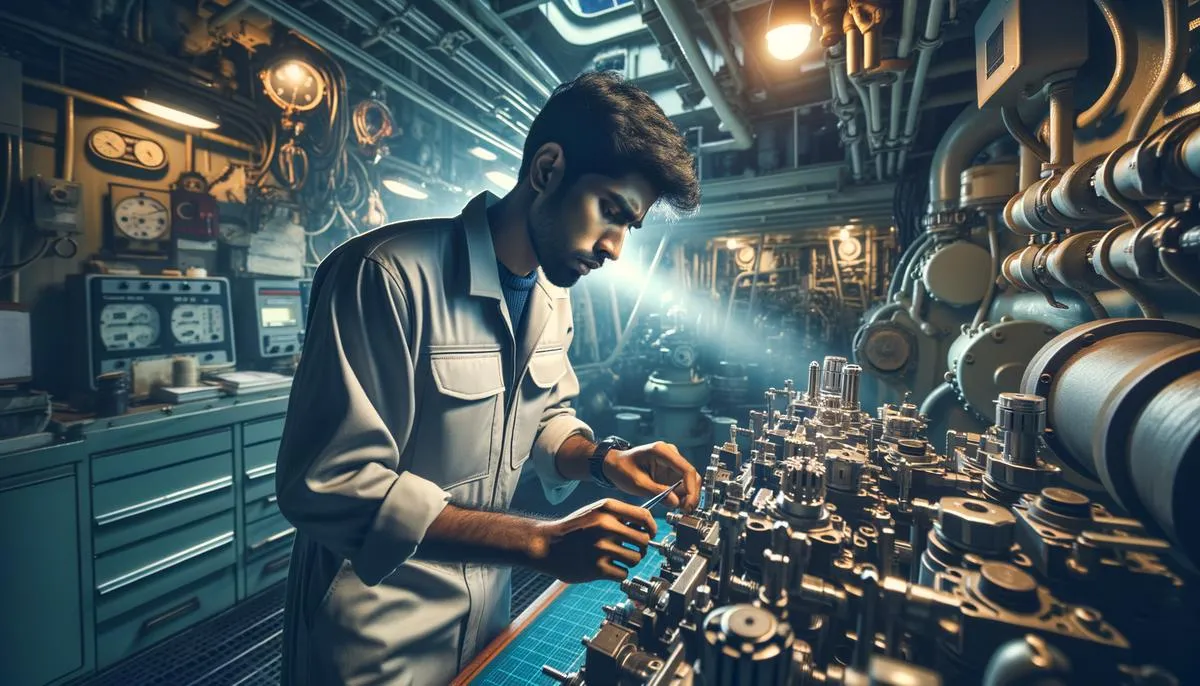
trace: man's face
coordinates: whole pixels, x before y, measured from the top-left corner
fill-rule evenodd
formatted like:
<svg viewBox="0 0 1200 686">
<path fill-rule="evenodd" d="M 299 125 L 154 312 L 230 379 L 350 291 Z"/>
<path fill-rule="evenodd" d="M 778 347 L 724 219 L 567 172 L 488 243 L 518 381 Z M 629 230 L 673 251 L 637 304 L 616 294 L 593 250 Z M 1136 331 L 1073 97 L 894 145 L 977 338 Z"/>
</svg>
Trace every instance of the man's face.
<svg viewBox="0 0 1200 686">
<path fill-rule="evenodd" d="M 559 287 L 570 287 L 591 270 L 599 268 L 608 259 L 618 259 L 624 239 L 630 229 L 639 227 L 644 216 L 656 197 L 650 184 L 641 174 L 633 173 L 616 179 L 597 174 L 584 174 L 569 185 L 554 184 L 538 195 L 529 211 L 527 227 L 535 254 L 548 280 Z"/>
</svg>

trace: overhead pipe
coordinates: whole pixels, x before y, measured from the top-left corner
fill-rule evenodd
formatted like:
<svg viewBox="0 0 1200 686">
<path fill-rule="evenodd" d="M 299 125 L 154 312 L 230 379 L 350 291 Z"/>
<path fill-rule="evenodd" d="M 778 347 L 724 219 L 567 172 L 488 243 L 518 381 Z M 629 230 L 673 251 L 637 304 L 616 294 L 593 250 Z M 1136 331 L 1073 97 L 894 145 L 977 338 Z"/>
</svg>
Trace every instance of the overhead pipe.
<svg viewBox="0 0 1200 686">
<path fill-rule="evenodd" d="M 344 0 L 325 0 L 330 5 L 342 15 L 360 27 L 369 31 L 379 31 L 379 41 L 392 48 L 423 70 L 460 95 L 473 105 L 486 112 L 493 110 L 488 103 L 488 97 L 472 88 L 452 73 L 441 63 L 416 46 L 392 32 L 385 31 L 380 29 L 377 18 L 355 3 Z"/>
<path fill-rule="evenodd" d="M 742 114 L 736 111 L 716 82 L 697 40 L 690 28 L 682 11 L 678 0 L 654 0 L 663 19 L 683 54 L 685 60 L 697 79 L 701 88 L 712 104 L 714 109 L 733 137 L 732 141 L 723 141 L 702 146 L 702 152 L 712 152 L 718 150 L 748 150 L 753 144 L 753 135 L 749 124 Z M 437 0 L 444 3 L 448 0 Z"/>
<path fill-rule="evenodd" d="M 727 70 L 733 80 L 738 93 L 745 93 L 745 84 L 742 74 L 741 66 L 736 57 L 733 47 L 716 20 L 710 5 L 698 5 L 697 9 L 723 58 L 727 66 Z"/>
<path fill-rule="evenodd" d="M 894 149 L 897 145 L 900 131 L 900 115 L 903 103 L 904 86 L 907 66 L 896 73 L 896 80 L 892 86 L 887 141 L 888 148 L 894 148 L 887 154 L 886 174 L 893 177 L 898 171 L 898 154 Z M 907 60 L 912 48 L 917 8 L 917 0 L 904 0 L 902 12 L 901 33 L 896 55 L 897 60 Z"/>
<path fill-rule="evenodd" d="M 909 148 L 915 135 L 920 102 L 933 54 L 941 42 L 940 30 L 943 12 L 947 0 L 931 0 L 924 33 L 916 48 L 920 52 L 914 74 L 913 86 L 910 97 L 896 170 L 898 172 L 903 170 Z M 959 182 L 955 176 L 955 186 Z"/>
<path fill-rule="evenodd" d="M 540 95 L 548 98 L 551 92 L 550 88 L 539 78 L 534 74 L 514 55 L 513 51 L 505 47 L 472 17 L 459 7 L 455 0 L 433 0 L 438 6 L 460 24 L 483 45 L 505 64 L 519 77 L 527 83 Z M 518 37 L 517 42 L 523 44 Z"/>
<path fill-rule="evenodd" d="M 530 103 L 526 95 L 469 51 L 460 49 L 450 52 L 451 58 L 463 66 L 466 71 L 491 87 L 501 92 L 502 96 L 531 121 L 539 110 Z M 375 0 L 376 4 L 385 9 L 395 13 L 395 17 L 418 34 L 434 48 L 445 31 L 426 15 L 405 0 Z"/>
<path fill-rule="evenodd" d="M 416 83 L 346 40 L 332 30 L 296 9 L 290 3 L 283 0 L 249 0 L 253 5 L 276 20 L 294 28 L 316 41 L 333 55 L 374 78 L 409 99 L 416 105 L 442 118 L 515 158 L 520 159 L 521 150 L 431 94 Z"/>
<path fill-rule="evenodd" d="M 559 85 L 561 79 L 554 71 L 507 23 L 499 14 L 495 12 L 487 0 L 475 0 L 475 7 L 477 15 L 501 34 L 510 44 L 520 57 L 526 61 L 551 89 Z"/>
<path fill-rule="evenodd" d="M 852 179 L 860 181 L 862 177 L 861 135 L 859 132 L 855 105 L 849 94 L 849 81 L 845 70 L 841 68 L 841 63 L 844 59 L 844 45 L 836 45 L 827 51 L 827 61 L 831 75 L 831 84 L 835 113 L 843 124 L 845 129 L 842 139 L 850 153 Z"/>
</svg>

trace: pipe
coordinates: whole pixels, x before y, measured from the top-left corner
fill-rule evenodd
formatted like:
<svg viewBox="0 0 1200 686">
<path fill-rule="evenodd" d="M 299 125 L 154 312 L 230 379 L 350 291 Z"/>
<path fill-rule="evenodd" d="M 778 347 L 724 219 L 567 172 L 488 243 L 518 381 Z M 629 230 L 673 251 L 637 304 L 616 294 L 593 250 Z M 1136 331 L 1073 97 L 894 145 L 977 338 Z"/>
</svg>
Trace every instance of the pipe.
<svg viewBox="0 0 1200 686">
<path fill-rule="evenodd" d="M 194 135 L 237 150 L 253 153 L 259 151 L 254 146 L 222 135 L 203 130 L 195 130 L 165 119 L 161 119 L 117 102 L 65 86 L 28 77 L 22 77 L 25 85 L 49 92 L 71 97 L 76 100 L 86 102 L 110 109 L 123 114 L 165 126 L 181 132 L 190 132 Z"/>
<path fill-rule="evenodd" d="M 946 0 L 931 0 L 924 33 L 922 39 L 917 46 L 919 53 L 905 124 L 902 145 L 899 155 L 897 171 L 902 170 L 906 161 L 907 149 L 915 135 L 919 105 L 933 53 L 940 43 L 940 31 L 942 15 Z"/>
<path fill-rule="evenodd" d="M 1062 169 L 1073 164 L 1074 132 L 1075 117 L 1074 112 L 1074 89 L 1070 80 L 1050 84 L 1048 96 L 1050 107 L 1050 132 L 1049 141 L 1050 155 L 1049 164 L 1058 169 Z"/>
<path fill-rule="evenodd" d="M 553 88 L 560 84 L 561 80 L 551 67 L 508 25 L 506 21 L 495 12 L 487 0 L 475 0 L 476 13 L 487 23 L 491 24 L 520 56 L 538 73 L 546 84 Z"/>
<path fill-rule="evenodd" d="M 488 104 L 489 98 L 469 86 L 451 72 L 440 62 L 419 48 L 393 32 L 382 29 L 377 18 L 358 5 L 341 0 L 327 0 L 326 4 L 330 5 L 344 17 L 368 32 L 379 31 L 380 40 L 462 97 L 476 107 L 486 112 L 494 109 Z"/>
<path fill-rule="evenodd" d="M 757 248 L 754 269 L 756 275 L 760 270 L 762 255 L 765 250 L 765 242 L 768 235 L 764 232 L 760 237 Z M 751 279 L 751 289 L 747 315 L 748 320 L 752 320 L 757 288 L 757 278 Z"/>
<path fill-rule="evenodd" d="M 1147 96 L 1133 117 L 1127 140 L 1134 141 L 1142 138 L 1147 134 L 1153 121 L 1163 106 L 1171 88 L 1177 83 L 1183 67 L 1182 52 L 1187 50 L 1188 43 L 1180 40 L 1180 14 L 1177 7 L 1178 0 L 1162 0 L 1163 22 L 1165 37 L 1162 62 L 1158 73 Z"/>
<path fill-rule="evenodd" d="M 75 98 L 68 94 L 65 98 L 65 129 L 63 159 L 63 178 L 69 182 L 73 182 L 74 170 L 74 147 L 76 131 Z"/>
<path fill-rule="evenodd" d="M 209 20 L 208 24 L 210 29 L 218 29 L 228 23 L 240 17 L 251 6 L 247 0 L 235 0 L 223 9 L 213 15 Z"/>
<path fill-rule="evenodd" d="M 282 23 L 294 28 L 318 42 L 330 53 L 408 98 L 416 105 L 444 119 L 517 159 L 521 158 L 521 150 L 475 122 L 419 86 L 416 82 L 402 75 L 381 61 L 350 43 L 336 32 L 294 8 L 291 4 L 282 0 L 249 0 L 255 7 Z"/>
<path fill-rule="evenodd" d="M 929 187 L 930 207 L 934 212 L 955 208 L 958 202 L 961 183 L 960 175 L 980 150 L 998 137 L 1006 133 L 999 110 L 993 109 L 980 110 L 969 104 L 950 125 L 938 144 L 932 158 Z"/>
<path fill-rule="evenodd" d="M 473 54 L 463 48 L 452 52 L 451 57 L 464 67 L 466 71 L 491 87 L 500 91 L 516 107 L 531 120 L 535 117 L 538 111 L 528 100 L 525 95 L 505 78 L 499 75 Z M 428 42 L 431 48 L 437 47 L 440 37 L 444 32 L 435 22 L 404 0 L 375 0 L 377 5 L 393 13 L 406 25 Z"/>
<path fill-rule="evenodd" d="M 897 72 L 897 77 L 891 91 L 891 103 L 889 111 L 889 122 L 887 142 L 889 147 L 893 148 L 897 147 L 900 130 L 900 115 L 903 105 L 904 85 L 907 67 Z M 908 56 L 911 51 L 915 29 L 915 21 L 917 9 L 917 0 L 904 0 L 902 12 L 902 27 L 896 57 L 900 60 L 907 60 Z M 893 150 L 888 153 L 887 175 L 891 176 L 897 174 L 897 153 Z"/>
<path fill-rule="evenodd" d="M 528 84 L 540 95 L 548 98 L 551 92 L 550 88 L 519 61 L 511 50 L 501 44 L 453 0 L 432 0 L 438 6 L 460 24 L 483 45 L 491 51 L 497 58 L 511 69 L 514 73 Z M 517 42 L 523 44 L 518 38 Z"/>
<path fill-rule="evenodd" d="M 1022 121 L 1020 114 L 1015 106 L 1006 105 L 1001 108 L 1002 121 L 1007 131 L 1020 145 L 1022 149 L 1026 149 L 1039 160 L 1044 162 L 1050 159 L 1050 149 L 1036 137 Z"/>
<path fill-rule="evenodd" d="M 994 300 L 997 287 L 997 281 L 1000 275 L 1001 260 L 998 230 L 995 214 L 989 211 L 986 215 L 987 235 L 991 261 L 991 278 L 984 297 L 979 306 L 972 324 L 972 329 L 977 329 L 986 318 Z"/>
<path fill-rule="evenodd" d="M 736 112 L 715 80 L 714 76 L 706 61 L 695 36 L 689 27 L 677 0 L 654 0 L 667 26 L 683 54 L 685 60 L 697 79 L 701 88 L 712 104 L 714 109 L 733 137 L 733 141 L 729 145 L 734 149 L 742 150 L 749 149 L 753 143 L 753 136 L 749 124 L 741 114 Z M 449 0 L 436 0 L 441 4 Z"/>
<path fill-rule="evenodd" d="M 1081 113 L 1076 121 L 1076 128 L 1084 128 L 1097 122 L 1110 111 L 1116 100 L 1129 73 L 1129 66 L 1127 58 L 1128 48 L 1128 37 L 1120 16 L 1112 0 L 1093 0 L 1105 18 L 1113 36 L 1114 44 L 1114 71 L 1109 83 L 1104 92 L 1088 109 Z"/>
<path fill-rule="evenodd" d="M 741 95 L 745 90 L 745 84 L 742 74 L 741 66 L 737 59 L 732 46 L 714 17 L 711 6 L 707 5 L 700 5 L 698 10 L 706 26 L 718 48 L 728 68 L 727 70 L 734 82 L 737 93 Z"/>
</svg>

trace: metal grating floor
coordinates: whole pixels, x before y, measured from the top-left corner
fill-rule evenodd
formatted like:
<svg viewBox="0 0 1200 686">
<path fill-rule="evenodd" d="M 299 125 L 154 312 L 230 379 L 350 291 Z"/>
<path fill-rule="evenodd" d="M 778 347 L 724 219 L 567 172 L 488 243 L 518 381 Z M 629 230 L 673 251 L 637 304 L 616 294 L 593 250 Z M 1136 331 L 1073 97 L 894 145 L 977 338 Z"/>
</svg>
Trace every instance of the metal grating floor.
<svg viewBox="0 0 1200 686">
<path fill-rule="evenodd" d="M 224 613 L 199 624 L 145 651 L 116 664 L 103 671 L 71 684 L 78 686 L 279 686 L 285 584 L 280 583 Z M 511 616 L 515 618 L 552 584 L 554 578 L 525 569 L 513 569 Z"/>
</svg>

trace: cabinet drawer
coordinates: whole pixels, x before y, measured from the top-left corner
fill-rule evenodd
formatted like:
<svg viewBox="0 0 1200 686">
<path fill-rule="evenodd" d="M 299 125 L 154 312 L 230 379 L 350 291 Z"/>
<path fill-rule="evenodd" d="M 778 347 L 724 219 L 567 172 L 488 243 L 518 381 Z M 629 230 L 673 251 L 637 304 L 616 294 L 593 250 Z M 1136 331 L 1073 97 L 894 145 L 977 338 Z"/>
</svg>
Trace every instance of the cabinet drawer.
<svg viewBox="0 0 1200 686">
<path fill-rule="evenodd" d="M 105 621 L 155 599 L 172 594 L 178 588 L 236 562 L 236 551 L 234 543 L 234 512 L 227 511 L 215 516 L 99 556 L 95 559 L 96 599 L 97 621 Z"/>
<path fill-rule="evenodd" d="M 278 439 L 282 436 L 285 420 L 285 415 L 277 415 L 279 416 L 243 423 L 243 447 L 270 440 Z"/>
<path fill-rule="evenodd" d="M 100 483 L 192 460 L 201 457 L 232 452 L 232 433 L 229 428 L 167 441 L 159 442 L 117 452 L 103 453 L 92 458 L 92 483 Z"/>
<path fill-rule="evenodd" d="M 253 560 L 247 562 L 245 567 L 246 579 L 245 585 L 247 598 L 287 578 L 291 557 L 293 536 L 289 536 L 283 541 Z"/>
<path fill-rule="evenodd" d="M 255 522 L 247 523 L 246 528 L 246 536 L 243 542 L 247 558 L 256 558 L 278 549 L 283 546 L 290 547 L 295 534 L 295 528 L 280 514 L 276 514 Z"/>
<path fill-rule="evenodd" d="M 232 606 L 236 599 L 235 566 L 227 565 L 198 579 L 173 587 L 170 593 L 97 625 L 97 667 L 101 669 L 125 657 L 154 644 L 202 620 L 212 616 Z"/>
<path fill-rule="evenodd" d="M 272 515 L 278 515 L 280 511 L 272 488 L 266 496 L 251 500 L 248 494 L 245 509 L 245 521 L 249 523 L 258 521 Z"/>
<path fill-rule="evenodd" d="M 99 553 L 196 521 L 233 507 L 232 453 L 224 453 L 100 484 L 93 488 L 94 531 L 95 551 Z"/>
</svg>

